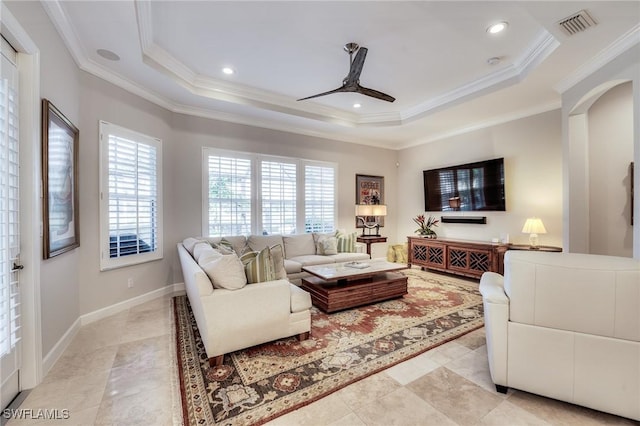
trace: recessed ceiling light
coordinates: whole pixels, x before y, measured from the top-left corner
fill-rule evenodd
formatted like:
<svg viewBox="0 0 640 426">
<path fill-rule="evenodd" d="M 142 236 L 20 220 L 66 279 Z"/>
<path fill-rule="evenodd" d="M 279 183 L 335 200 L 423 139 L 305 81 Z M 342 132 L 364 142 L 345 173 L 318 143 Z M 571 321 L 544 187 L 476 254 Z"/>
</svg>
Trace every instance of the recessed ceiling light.
<svg viewBox="0 0 640 426">
<path fill-rule="evenodd" d="M 359 103 L 355 103 L 354 105 L 353 103 L 353 108 L 360 108 L 361 106 L 361 104 Z"/>
<path fill-rule="evenodd" d="M 98 49 L 96 52 L 98 55 L 108 60 L 113 61 L 119 61 L 120 57 L 115 53 L 109 50 L 105 49 Z"/>
<path fill-rule="evenodd" d="M 502 21 L 504 22 L 499 22 L 492 25 L 488 27 L 486 31 L 491 34 L 496 34 L 501 32 L 507 28 L 508 24 L 506 21 Z"/>
<path fill-rule="evenodd" d="M 222 72 L 227 75 L 231 75 L 235 73 L 234 69 L 233 69 L 229 67 L 226 67 L 222 69 Z"/>
<path fill-rule="evenodd" d="M 492 65 L 496 65 L 500 63 L 501 62 L 501 58 L 499 57 L 492 57 L 488 59 L 487 60 L 487 64 Z"/>
</svg>

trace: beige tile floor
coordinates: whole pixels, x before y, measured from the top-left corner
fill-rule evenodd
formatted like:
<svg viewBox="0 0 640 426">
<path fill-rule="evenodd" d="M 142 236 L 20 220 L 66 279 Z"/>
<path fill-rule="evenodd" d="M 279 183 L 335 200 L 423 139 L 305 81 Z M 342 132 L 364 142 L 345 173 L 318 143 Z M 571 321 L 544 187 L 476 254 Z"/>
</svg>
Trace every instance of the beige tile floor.
<svg viewBox="0 0 640 426">
<path fill-rule="evenodd" d="M 310 405 L 273 420 L 268 426 L 315 425 L 444 425 L 634 425 L 633 421 L 522 392 L 510 390 L 507 395 L 497 394 L 489 377 L 484 331 L 480 329 L 354 384 Z M 56 421 L 10 420 L 8 425 L 39 424 L 52 423 L 66 425 L 173 425 L 181 422 L 179 392 L 175 380 L 171 326 L 170 296 L 143 304 L 124 312 L 82 327 L 70 346 L 38 387 L 32 390 L 19 408 L 69 410 L 69 419 Z"/>
</svg>

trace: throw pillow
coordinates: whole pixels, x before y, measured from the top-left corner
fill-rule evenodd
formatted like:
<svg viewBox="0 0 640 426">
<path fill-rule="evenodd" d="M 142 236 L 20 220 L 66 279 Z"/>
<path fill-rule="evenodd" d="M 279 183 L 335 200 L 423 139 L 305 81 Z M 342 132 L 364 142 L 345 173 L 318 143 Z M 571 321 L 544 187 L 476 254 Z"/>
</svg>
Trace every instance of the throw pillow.
<svg viewBox="0 0 640 426">
<path fill-rule="evenodd" d="M 325 238 L 320 241 L 320 242 L 322 246 L 322 253 L 325 255 L 334 255 L 338 254 L 338 241 L 336 237 L 328 237 L 330 238 Z M 354 247 L 355 249 L 355 244 Z"/>
<path fill-rule="evenodd" d="M 192 237 L 188 237 L 183 240 L 183 245 L 188 252 L 193 256 L 193 251 L 194 247 L 198 243 L 203 241 Z"/>
<path fill-rule="evenodd" d="M 287 279 L 287 274 L 284 263 L 284 251 L 282 245 L 277 244 L 270 247 L 270 250 L 273 262 L 273 267 L 274 275 L 275 279 Z"/>
<path fill-rule="evenodd" d="M 395 262 L 396 260 L 396 256 L 393 245 L 389 245 L 387 251 L 387 255 L 386 255 L 388 263 L 389 262 Z"/>
<path fill-rule="evenodd" d="M 193 249 L 193 253 L 192 255 L 194 259 L 198 262 L 200 258 L 203 254 L 207 254 L 213 251 L 214 250 L 208 243 L 204 242 L 200 242 L 196 244 L 195 244 Z"/>
<path fill-rule="evenodd" d="M 218 258 L 209 261 L 201 265 L 201 267 L 209 277 L 213 284 L 213 287 L 219 289 L 226 289 L 233 290 L 243 288 L 247 282 L 243 266 L 239 259 L 236 255 L 232 254 L 230 255 L 224 255 Z"/>
<path fill-rule="evenodd" d="M 351 253 L 355 252 L 355 245 L 358 233 L 354 232 L 349 234 L 345 234 L 338 231 L 336 235 L 337 241 L 337 251 L 340 253 Z"/>
<path fill-rule="evenodd" d="M 268 247 L 258 252 L 252 252 L 246 253 L 239 258 L 244 266 L 245 275 L 248 283 L 256 283 L 275 280 L 273 259 L 269 248 Z"/>
<path fill-rule="evenodd" d="M 232 243 L 227 240 L 223 238 L 222 240 L 221 240 L 217 243 L 211 243 L 212 247 L 218 250 L 222 253 L 226 255 L 231 254 L 236 254 L 235 249 L 234 250 Z"/>
<path fill-rule="evenodd" d="M 395 255 L 396 260 L 394 260 L 398 263 L 407 263 L 408 261 L 408 248 L 406 242 L 405 244 L 401 244 L 395 245 L 393 247 Z"/>
</svg>

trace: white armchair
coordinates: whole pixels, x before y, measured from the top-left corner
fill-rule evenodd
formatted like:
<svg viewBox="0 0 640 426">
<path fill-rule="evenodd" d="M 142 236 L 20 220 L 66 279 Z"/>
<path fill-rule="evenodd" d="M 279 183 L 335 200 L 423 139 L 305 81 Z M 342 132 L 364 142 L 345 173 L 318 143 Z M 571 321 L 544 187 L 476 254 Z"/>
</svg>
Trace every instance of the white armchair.
<svg viewBox="0 0 640 426">
<path fill-rule="evenodd" d="M 505 276 L 488 272 L 481 277 L 480 290 L 483 296 L 487 347 L 491 377 L 498 391 L 503 393 L 510 387 L 633 419 L 640 420 L 640 261 L 628 258 L 570 253 L 546 253 L 530 251 L 508 251 L 505 255 Z"/>
</svg>

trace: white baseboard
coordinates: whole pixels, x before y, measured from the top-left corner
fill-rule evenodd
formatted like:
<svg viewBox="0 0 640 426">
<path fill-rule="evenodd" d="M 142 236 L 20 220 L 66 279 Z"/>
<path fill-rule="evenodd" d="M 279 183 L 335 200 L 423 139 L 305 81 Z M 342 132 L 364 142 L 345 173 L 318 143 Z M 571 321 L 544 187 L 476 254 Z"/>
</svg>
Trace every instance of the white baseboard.
<svg viewBox="0 0 640 426">
<path fill-rule="evenodd" d="M 141 304 L 169 294 L 180 294 L 185 292 L 185 287 L 184 283 L 176 283 L 133 298 L 80 316 L 65 333 L 62 337 L 47 354 L 43 359 L 42 368 L 43 377 L 46 375 L 68 347 L 82 326 L 121 312 Z"/>
<path fill-rule="evenodd" d="M 102 319 L 121 312 L 141 304 L 166 295 L 172 294 L 181 290 L 184 291 L 184 283 L 176 283 L 150 292 L 115 304 L 83 315 L 80 318 L 82 326 Z"/>
<path fill-rule="evenodd" d="M 66 332 L 62 337 L 47 354 L 44 358 L 42 364 L 42 377 L 44 378 L 53 366 L 62 355 L 78 332 L 81 326 L 81 318 L 78 318 Z"/>
</svg>

